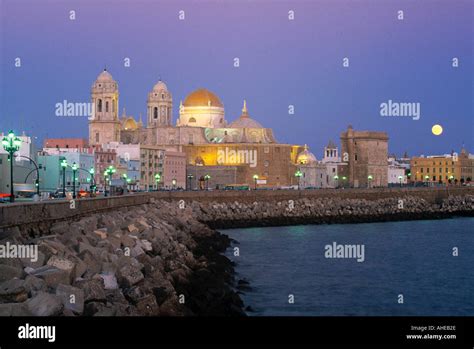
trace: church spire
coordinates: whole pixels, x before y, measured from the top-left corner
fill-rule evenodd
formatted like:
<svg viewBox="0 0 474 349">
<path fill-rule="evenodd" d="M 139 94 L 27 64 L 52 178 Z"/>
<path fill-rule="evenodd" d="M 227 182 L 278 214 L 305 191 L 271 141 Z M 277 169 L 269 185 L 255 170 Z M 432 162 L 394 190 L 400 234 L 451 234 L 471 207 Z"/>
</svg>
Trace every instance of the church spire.
<svg viewBox="0 0 474 349">
<path fill-rule="evenodd" d="M 248 113 L 247 104 L 246 106 L 246 101 L 244 98 L 243 104 L 242 113 L 241 117 L 249 117 Z"/>
</svg>

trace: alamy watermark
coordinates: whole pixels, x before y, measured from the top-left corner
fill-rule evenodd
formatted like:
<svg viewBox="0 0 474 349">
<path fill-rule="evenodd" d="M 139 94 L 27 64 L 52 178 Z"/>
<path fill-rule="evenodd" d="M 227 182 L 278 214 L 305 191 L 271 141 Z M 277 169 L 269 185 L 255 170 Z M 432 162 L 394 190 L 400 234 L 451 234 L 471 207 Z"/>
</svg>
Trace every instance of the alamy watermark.
<svg viewBox="0 0 474 349">
<path fill-rule="evenodd" d="M 334 242 L 325 246 L 325 258 L 332 258 L 355 259 L 359 262 L 365 262 L 365 245 L 361 244 L 337 244 L 337 242 Z"/>
<path fill-rule="evenodd" d="M 72 102 L 64 100 L 55 104 L 55 115 L 61 117 L 88 117 L 90 121 L 94 119 L 95 111 L 94 103 L 86 102 Z"/>
<path fill-rule="evenodd" d="M 396 102 L 389 100 L 380 104 L 380 115 L 385 117 L 388 116 L 412 117 L 413 120 L 419 120 L 421 115 L 421 104 L 418 102 Z"/>
<path fill-rule="evenodd" d="M 38 245 L 23 245 L 11 244 L 7 241 L 5 245 L 0 245 L 0 258 L 14 258 L 29 259 L 33 262 L 36 262 L 38 259 Z"/>
<path fill-rule="evenodd" d="M 257 166 L 257 150 L 245 150 L 241 149 L 237 150 L 231 149 L 228 146 L 223 149 L 219 148 L 217 152 L 217 164 L 221 165 L 228 164 L 226 165 L 235 164 L 247 164 L 252 168 Z"/>
</svg>

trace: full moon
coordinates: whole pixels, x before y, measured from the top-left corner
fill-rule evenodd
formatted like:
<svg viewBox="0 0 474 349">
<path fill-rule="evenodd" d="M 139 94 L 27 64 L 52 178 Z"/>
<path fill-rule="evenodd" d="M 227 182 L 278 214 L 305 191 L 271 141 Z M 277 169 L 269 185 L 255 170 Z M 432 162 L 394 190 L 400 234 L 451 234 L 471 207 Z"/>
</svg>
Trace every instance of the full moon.
<svg viewBox="0 0 474 349">
<path fill-rule="evenodd" d="M 441 125 L 437 124 L 436 124 L 432 126 L 432 133 L 437 136 L 441 135 L 443 131 L 443 129 Z"/>
</svg>

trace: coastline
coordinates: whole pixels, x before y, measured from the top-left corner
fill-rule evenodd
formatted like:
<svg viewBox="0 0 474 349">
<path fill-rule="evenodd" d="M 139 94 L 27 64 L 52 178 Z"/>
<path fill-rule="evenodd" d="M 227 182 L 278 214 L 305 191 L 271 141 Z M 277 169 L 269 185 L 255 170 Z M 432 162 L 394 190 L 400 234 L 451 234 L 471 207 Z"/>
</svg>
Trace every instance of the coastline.
<svg viewBox="0 0 474 349">
<path fill-rule="evenodd" d="M 308 224 L 326 224 L 379 222 L 401 220 L 440 219 L 458 216 L 474 216 L 474 195 L 467 194 L 463 196 L 453 196 L 434 202 L 412 196 L 385 198 L 375 200 L 340 198 L 300 198 L 296 200 L 208 202 L 189 201 L 182 207 L 179 201 L 157 200 L 151 197 L 146 204 L 119 208 L 43 224 L 30 224 L 0 229 L 0 243 L 27 244 L 38 245 L 40 254 L 37 262 L 12 258 L 0 258 L 0 316 L 245 316 L 244 305 L 239 293 L 242 287 L 236 279 L 233 262 L 222 254 L 231 244 L 231 238 L 215 229 Z M 74 305 L 67 302 L 72 293 L 78 301 Z"/>
</svg>

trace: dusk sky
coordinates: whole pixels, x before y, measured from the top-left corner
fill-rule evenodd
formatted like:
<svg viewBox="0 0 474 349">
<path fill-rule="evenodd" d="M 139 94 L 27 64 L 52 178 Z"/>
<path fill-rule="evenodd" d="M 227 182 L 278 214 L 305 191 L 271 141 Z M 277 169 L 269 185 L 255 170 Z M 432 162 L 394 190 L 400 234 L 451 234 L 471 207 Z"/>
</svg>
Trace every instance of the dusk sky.
<svg viewBox="0 0 474 349">
<path fill-rule="evenodd" d="M 195 89 L 205 87 L 217 94 L 224 103 L 227 121 L 231 122 L 241 114 L 242 102 L 246 99 L 250 115 L 266 127 L 273 128 L 277 140 L 283 143 L 306 144 L 320 160 L 323 148 L 331 138 L 339 145 L 339 135 L 351 123 L 355 129 L 385 131 L 389 134 L 389 153 L 439 154 L 460 150 L 463 143 L 470 152 L 474 152 L 474 85 L 473 42 L 474 4 L 473 0 L 431 1 L 150 1 L 41 1 L 0 0 L 0 131 L 14 130 L 38 137 L 38 146 L 45 137 L 88 137 L 87 117 L 55 117 L 55 104 L 64 100 L 72 102 L 89 102 L 91 85 L 105 66 L 120 86 L 120 115 L 123 108 L 137 119 L 140 113 L 146 121 L 146 95 L 161 76 L 173 95 L 173 125 L 178 115 L 179 102 Z M 416 121 L 409 117 L 381 117 L 380 104 L 388 101 L 421 103 L 421 118 Z M 444 133 L 435 137 L 430 130 L 434 124 L 443 125 Z M 69 10 L 76 10 L 76 21 L 69 20 Z M 295 10 L 295 20 L 288 21 L 288 10 Z M 397 10 L 404 10 L 404 21 L 397 20 Z M 288 105 L 295 105 L 295 115 L 288 115 Z M 178 19 L 179 10 L 185 10 L 185 21 Z M 459 58 L 459 67 L 452 68 L 453 57 Z M 131 59 L 131 67 L 123 67 L 126 56 Z M 349 67 L 343 68 L 343 57 L 349 57 Z M 233 67 L 235 57 L 240 58 L 240 68 Z M 15 67 L 16 57 L 21 58 L 21 67 Z"/>
</svg>

